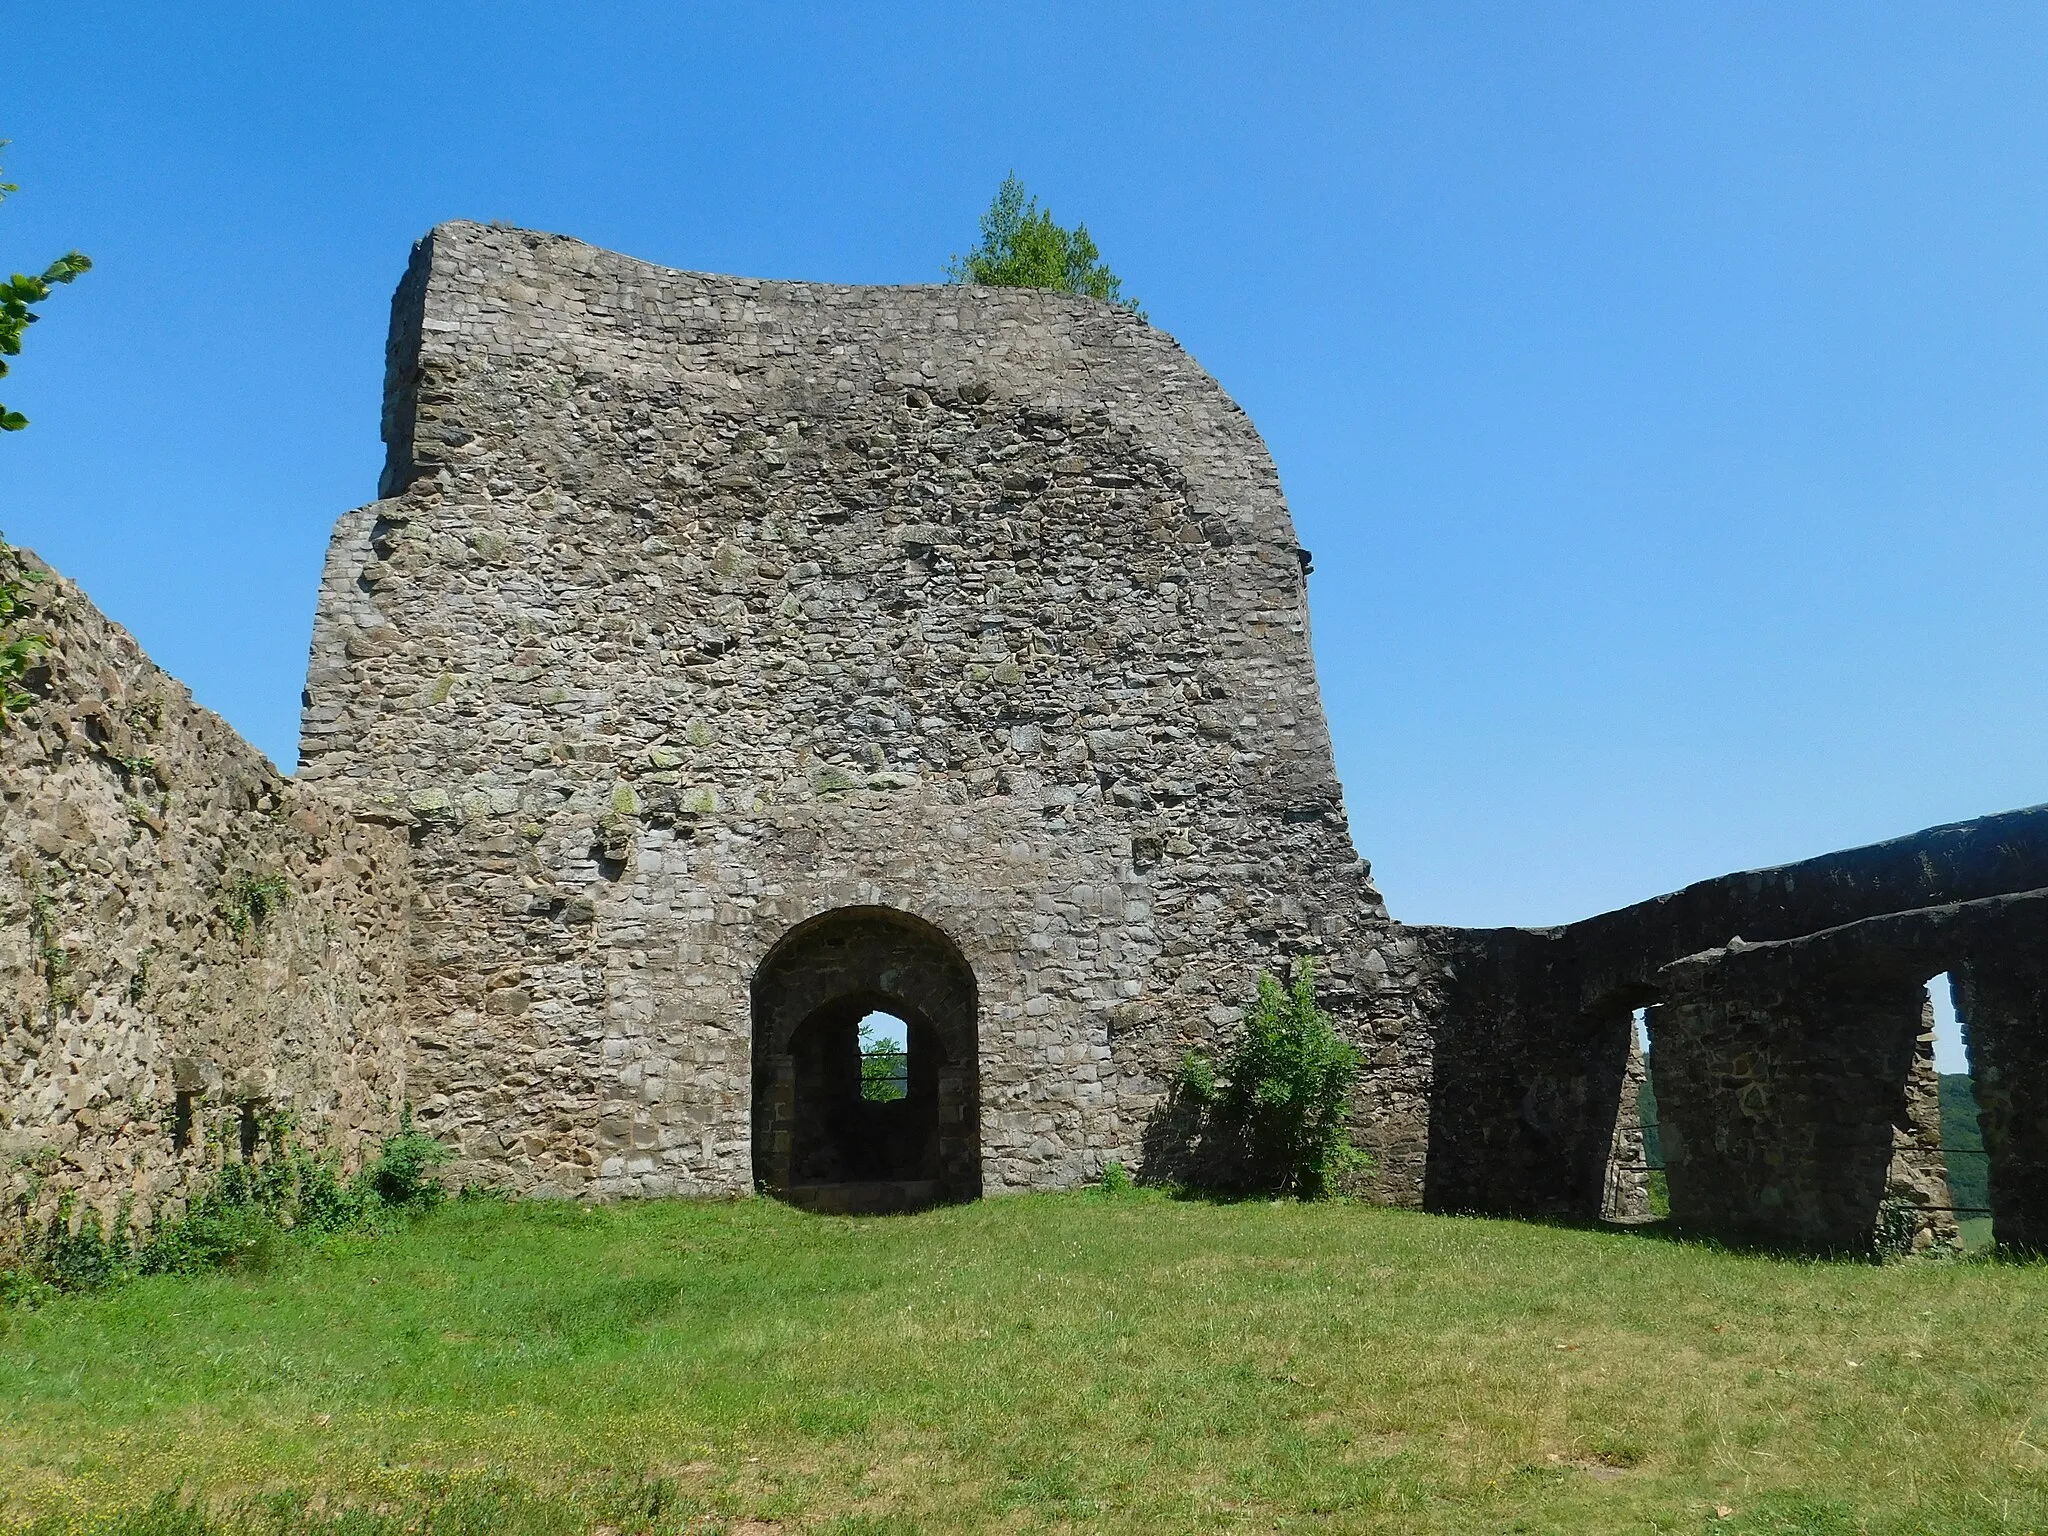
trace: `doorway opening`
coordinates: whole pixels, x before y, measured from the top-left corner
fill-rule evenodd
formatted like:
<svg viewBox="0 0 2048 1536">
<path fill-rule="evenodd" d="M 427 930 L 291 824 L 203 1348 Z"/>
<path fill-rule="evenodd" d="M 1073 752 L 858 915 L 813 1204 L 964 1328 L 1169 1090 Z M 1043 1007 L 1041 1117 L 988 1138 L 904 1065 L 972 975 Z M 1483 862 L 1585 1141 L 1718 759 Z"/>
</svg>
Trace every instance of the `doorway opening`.
<svg viewBox="0 0 2048 1536">
<path fill-rule="evenodd" d="M 787 934 L 761 963 L 753 983 L 754 1169 L 757 1186 L 810 1209 L 878 1213 L 979 1196 L 981 1182 L 977 1061 L 978 1006 L 973 973 L 952 941 L 929 924 L 888 908 L 848 908 L 821 915 Z"/>
</svg>

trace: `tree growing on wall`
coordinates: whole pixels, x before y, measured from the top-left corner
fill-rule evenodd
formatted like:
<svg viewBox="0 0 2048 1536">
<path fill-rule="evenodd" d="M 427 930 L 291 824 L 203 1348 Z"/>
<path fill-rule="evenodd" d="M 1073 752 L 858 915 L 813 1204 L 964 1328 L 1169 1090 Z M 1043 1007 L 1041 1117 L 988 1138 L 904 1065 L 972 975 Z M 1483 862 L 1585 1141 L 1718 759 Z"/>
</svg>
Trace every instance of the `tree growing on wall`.
<svg viewBox="0 0 2048 1536">
<path fill-rule="evenodd" d="M 1084 223 L 1068 229 L 1058 224 L 1012 173 L 1005 178 L 981 221 L 981 241 L 965 255 L 954 255 L 945 271 L 949 283 L 1052 289 L 1102 300 L 1146 317 L 1137 300 L 1123 295 L 1121 281 L 1106 264 Z"/>
<path fill-rule="evenodd" d="M 55 285 L 70 283 L 92 266 L 89 257 L 74 249 L 49 264 L 39 275 L 16 273 L 0 286 L 0 378 L 10 371 L 7 359 L 19 355 L 26 329 L 40 318 L 33 307 L 48 299 Z M 17 431 L 28 425 L 27 417 L 0 404 L 0 430 Z M 17 185 L 0 180 L 0 201 L 18 189 Z"/>
<path fill-rule="evenodd" d="M 42 580 L 42 573 L 28 567 L 17 552 L 0 537 L 0 726 L 8 714 L 26 709 L 34 699 L 21 685 L 37 658 L 50 644 L 47 636 L 22 632 L 29 588 Z M 40 275 L 14 274 L 0 289 L 0 378 L 9 372 L 8 358 L 19 355 L 27 327 L 39 318 L 33 307 L 48 298 L 55 284 L 68 284 L 91 267 L 90 259 L 75 249 L 49 265 Z M 0 404 L 0 430 L 17 431 L 28 425 L 27 417 Z M 0 178 L 0 201 L 19 187 Z"/>
</svg>

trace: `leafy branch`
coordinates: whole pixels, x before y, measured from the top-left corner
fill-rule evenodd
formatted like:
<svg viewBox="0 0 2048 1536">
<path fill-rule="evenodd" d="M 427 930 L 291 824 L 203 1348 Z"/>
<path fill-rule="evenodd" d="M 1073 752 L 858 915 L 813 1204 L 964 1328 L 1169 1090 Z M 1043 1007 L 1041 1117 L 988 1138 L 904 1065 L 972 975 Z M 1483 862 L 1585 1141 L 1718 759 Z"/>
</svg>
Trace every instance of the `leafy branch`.
<svg viewBox="0 0 2048 1536">
<path fill-rule="evenodd" d="M 45 580 L 43 572 L 29 568 L 19 552 L 0 538 L 0 725 L 4 725 L 6 716 L 26 709 L 35 701 L 21 685 L 36 660 L 52 643 L 48 636 L 21 632 L 20 625 L 27 608 L 28 588 Z"/>
<path fill-rule="evenodd" d="M 75 249 L 49 264 L 40 274 L 16 273 L 0 286 L 0 378 L 9 373 L 7 358 L 19 355 L 27 327 L 41 318 L 32 307 L 45 302 L 56 285 L 68 285 L 93 266 L 89 258 Z M 27 417 L 0 404 L 0 431 L 19 431 L 29 423 Z M 18 189 L 16 184 L 0 181 L 0 201 Z"/>
</svg>

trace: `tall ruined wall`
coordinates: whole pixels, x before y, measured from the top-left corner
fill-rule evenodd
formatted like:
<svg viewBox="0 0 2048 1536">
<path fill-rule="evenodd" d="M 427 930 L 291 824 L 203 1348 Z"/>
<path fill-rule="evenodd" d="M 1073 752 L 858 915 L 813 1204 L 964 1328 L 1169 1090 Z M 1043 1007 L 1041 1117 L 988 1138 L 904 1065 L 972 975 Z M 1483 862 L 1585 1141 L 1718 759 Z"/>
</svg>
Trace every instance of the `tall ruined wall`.
<svg viewBox="0 0 2048 1536">
<path fill-rule="evenodd" d="M 0 1157 L 0 1176 L 17 1194 L 38 1182 L 47 1197 L 68 1189 L 110 1218 L 125 1200 L 140 1223 L 177 1208 L 223 1127 L 236 1138 L 241 1108 L 293 1111 L 310 1137 L 354 1162 L 365 1140 L 390 1131 L 404 1090 L 404 1039 L 400 1016 L 408 918 L 407 850 L 401 833 L 360 823 L 300 790 L 157 667 L 71 584 L 49 573 L 31 592 L 38 611 L 26 628 L 55 640 L 29 680 L 35 704 L 0 727 Z"/>
<path fill-rule="evenodd" d="M 424 899 L 413 982 L 415 1095 L 429 1124 L 516 1186 L 608 1192 L 729 1191 L 750 1185 L 749 979 L 794 925 L 837 907 L 893 907 L 937 927 L 963 952 L 979 985 L 983 1180 L 989 1190 L 1070 1184 L 1111 1156 L 1134 1162 L 1179 1056 L 1235 1022 L 1258 966 L 1318 955 L 1327 999 L 1370 1055 L 1364 1114 L 1389 1198 L 1419 1194 L 1428 1060 L 1411 1008 L 1414 943 L 1390 923 L 1351 844 L 1309 653 L 1304 564 L 1269 456 L 1245 416 L 1171 340 L 1116 309 L 1051 293 L 947 287 L 871 289 L 737 280 L 663 270 L 556 237 L 453 223 L 423 242 L 393 308 L 384 500 L 340 520 L 321 597 L 301 747 L 304 779 L 411 823 Z"/>
</svg>

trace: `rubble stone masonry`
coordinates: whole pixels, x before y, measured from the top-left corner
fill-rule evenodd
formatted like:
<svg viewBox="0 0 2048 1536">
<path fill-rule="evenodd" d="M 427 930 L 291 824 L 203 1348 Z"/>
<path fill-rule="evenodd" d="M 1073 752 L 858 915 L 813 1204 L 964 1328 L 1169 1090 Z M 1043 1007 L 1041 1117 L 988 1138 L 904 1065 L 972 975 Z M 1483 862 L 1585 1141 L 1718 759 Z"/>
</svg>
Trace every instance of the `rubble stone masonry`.
<svg viewBox="0 0 2048 1536">
<path fill-rule="evenodd" d="M 1272 462 L 1250 421 L 1172 339 L 1118 308 L 1050 292 L 958 286 L 871 288 L 756 281 L 667 270 L 554 236 L 455 222 L 422 240 L 392 306 L 380 499 L 339 519 L 319 593 L 296 782 L 282 777 L 59 578 L 39 587 L 35 623 L 56 641 L 0 738 L 0 1126 L 12 1180 L 149 1220 L 180 1202 L 223 1141 L 279 1110 L 351 1160 L 406 1104 L 460 1153 L 453 1176 L 535 1195 L 729 1195 L 764 1186 L 820 1209 L 872 1210 L 1089 1181 L 1110 1159 L 1155 1177 L 1214 1171 L 1173 1088 L 1185 1054 L 1229 1041 L 1261 971 L 1314 964 L 1320 1000 L 1364 1054 L 1353 1132 L 1375 1161 L 1361 1194 L 1435 1209 L 1577 1221 L 1642 1219 L 1651 1210 L 1641 1086 L 1654 1083 L 1674 1221 L 1722 1238 L 1831 1252 L 1952 1245 L 1925 982 L 1948 973 L 1972 1043 L 1999 1241 L 2048 1248 L 2048 807 L 2002 814 L 1776 868 L 1726 876 L 1557 929 L 1406 928 L 1391 920 L 1352 841 L 1310 654 L 1307 569 Z M 873 1008 L 905 1020 L 902 1094 L 866 1099 L 857 1027 Z"/>
<path fill-rule="evenodd" d="M 0 1157 L 0 1181 L 14 1198 L 38 1190 L 44 1203 L 67 1191 L 109 1224 L 125 1204 L 138 1226 L 179 1208 L 194 1179 L 250 1126 L 289 1112 L 309 1139 L 356 1165 L 365 1145 L 392 1130 L 406 1086 L 402 996 L 411 921 L 408 852 L 402 832 L 360 822 L 293 784 L 150 661 L 70 583 L 48 571 L 29 591 L 35 610 L 25 628 L 54 641 L 28 680 L 33 706 L 0 724 Z"/>
<path fill-rule="evenodd" d="M 1171 339 L 1117 308 L 1053 293 L 964 287 L 861 288 L 742 280 L 669 271 L 555 236 L 450 223 L 421 243 L 393 308 L 383 500 L 341 519 L 321 595 L 304 720 L 301 778 L 357 810 L 410 822 L 423 898 L 411 978 L 412 1089 L 425 1125 L 459 1144 L 469 1168 L 527 1191 L 720 1194 L 753 1187 L 750 981 L 775 943 L 799 924 L 842 908 L 895 911 L 939 931 L 964 957 L 978 986 L 981 1186 L 989 1191 L 1074 1185 L 1112 1157 L 1134 1165 L 1180 1058 L 1233 1026 L 1261 968 L 1315 956 L 1327 1000 L 1373 1063 L 1360 1106 L 1383 1197 L 1419 1199 L 1428 1056 L 1410 996 L 1418 951 L 1390 921 L 1350 838 L 1309 648 L 1305 566 L 1271 461 L 1248 419 Z"/>
</svg>

